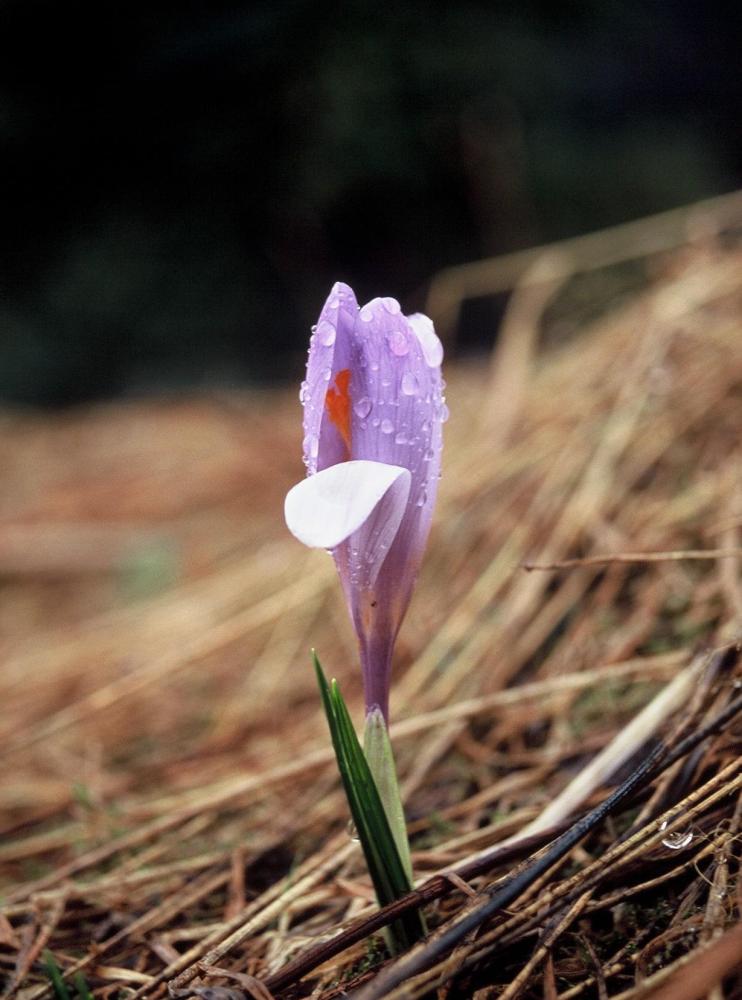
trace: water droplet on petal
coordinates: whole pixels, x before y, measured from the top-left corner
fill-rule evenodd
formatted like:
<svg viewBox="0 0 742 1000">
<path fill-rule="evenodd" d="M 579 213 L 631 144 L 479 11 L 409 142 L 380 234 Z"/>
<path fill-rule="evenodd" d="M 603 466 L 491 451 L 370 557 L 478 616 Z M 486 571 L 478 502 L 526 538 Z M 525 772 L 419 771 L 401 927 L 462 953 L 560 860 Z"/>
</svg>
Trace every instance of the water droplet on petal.
<svg viewBox="0 0 742 1000">
<path fill-rule="evenodd" d="M 374 312 L 372 308 L 368 306 L 364 306 L 361 310 L 359 315 L 359 319 L 365 323 L 371 322 L 374 316 Z"/>
<path fill-rule="evenodd" d="M 416 501 L 416 507 L 423 507 L 427 501 L 427 493 L 425 489 L 422 489 Z"/>
<path fill-rule="evenodd" d="M 387 312 L 393 315 L 399 314 L 401 310 L 399 302 L 395 299 L 391 297 L 386 297 L 382 299 L 383 305 Z"/>
<path fill-rule="evenodd" d="M 381 423 L 380 429 L 382 433 L 387 434 L 391 434 L 394 430 L 394 426 L 391 420 L 385 418 Z"/>
<path fill-rule="evenodd" d="M 403 431 L 401 431 L 396 434 L 395 439 L 395 444 L 400 445 L 404 445 L 409 443 L 409 439 L 407 433 Z"/>
<path fill-rule="evenodd" d="M 332 373 L 330 368 L 326 367 L 322 372 L 322 377 L 325 381 L 329 381 Z"/>
<path fill-rule="evenodd" d="M 317 458 L 319 447 L 319 441 L 316 435 L 311 434 L 304 437 L 303 446 L 304 452 L 312 458 Z"/>
<path fill-rule="evenodd" d="M 388 339 L 390 350 L 395 356 L 402 357 L 409 353 L 409 345 L 407 337 L 403 330 L 394 330 L 388 335 Z"/>
<path fill-rule="evenodd" d="M 448 406 L 444 403 L 441 408 L 440 412 L 440 416 L 441 422 L 445 423 L 449 418 L 450 414 Z"/>
<path fill-rule="evenodd" d="M 404 395 L 413 396 L 417 394 L 420 387 L 418 378 L 411 372 L 405 372 L 402 377 L 401 384 L 401 390 Z"/>
<path fill-rule="evenodd" d="M 335 343 L 336 337 L 336 329 L 332 324 L 326 321 L 322 321 L 317 328 L 317 339 L 320 344 L 327 347 L 331 346 Z"/>
<path fill-rule="evenodd" d="M 353 409 L 357 416 L 362 419 L 368 416 L 372 408 L 372 401 L 367 397 L 360 397 L 354 405 Z"/>
</svg>

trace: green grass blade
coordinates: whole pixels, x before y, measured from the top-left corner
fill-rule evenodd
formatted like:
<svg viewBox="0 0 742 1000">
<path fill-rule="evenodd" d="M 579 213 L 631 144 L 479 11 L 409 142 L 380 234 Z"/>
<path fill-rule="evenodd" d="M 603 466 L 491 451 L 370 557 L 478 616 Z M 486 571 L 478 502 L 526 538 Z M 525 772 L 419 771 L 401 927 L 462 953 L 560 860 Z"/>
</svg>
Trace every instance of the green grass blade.
<svg viewBox="0 0 742 1000">
<path fill-rule="evenodd" d="M 43 960 L 55 997 L 59 1000 L 71 1000 L 67 985 L 64 980 L 58 965 L 51 951 L 45 950 L 43 953 Z"/>
<path fill-rule="evenodd" d="M 328 683 L 317 657 L 313 652 L 314 665 L 339 769 L 351 813 L 380 905 L 387 905 L 410 891 L 412 884 L 402 862 L 377 788 L 338 686 L 336 682 Z M 396 951 L 406 949 L 425 932 L 420 914 L 414 911 L 392 925 L 391 931 Z"/>
<path fill-rule="evenodd" d="M 337 685 L 334 681 L 331 692 L 342 741 L 351 772 L 353 785 L 362 807 L 372 843 L 383 861 L 391 888 L 392 899 L 411 890 L 412 886 L 403 866 L 374 780 L 352 724 L 348 711 Z"/>
<path fill-rule="evenodd" d="M 94 1000 L 92 993 L 90 991 L 84 975 L 79 971 L 72 977 L 78 994 L 79 1000 Z"/>
</svg>

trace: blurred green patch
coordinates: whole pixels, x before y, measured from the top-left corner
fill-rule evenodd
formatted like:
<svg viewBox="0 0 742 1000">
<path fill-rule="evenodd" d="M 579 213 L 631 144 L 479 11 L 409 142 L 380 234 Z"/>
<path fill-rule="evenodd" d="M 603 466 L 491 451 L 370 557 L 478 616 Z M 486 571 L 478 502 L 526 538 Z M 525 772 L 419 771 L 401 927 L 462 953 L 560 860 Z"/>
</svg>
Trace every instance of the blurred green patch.
<svg viewBox="0 0 742 1000">
<path fill-rule="evenodd" d="M 434 811 L 429 815 L 428 820 L 429 825 L 427 830 L 412 839 L 412 850 L 426 850 L 434 848 L 447 839 L 453 836 L 457 831 L 455 824 L 442 817 L 439 813 Z"/>
<path fill-rule="evenodd" d="M 610 680 L 582 693 L 573 704 L 569 717 L 570 728 L 576 737 L 580 738 L 609 721 L 613 721 L 632 716 L 649 702 L 662 685 L 655 681 L 638 682 L 630 684 L 617 680 Z"/>
<path fill-rule="evenodd" d="M 124 601 L 133 602 L 153 597 L 174 585 L 181 576 L 180 552 L 175 544 L 164 539 L 136 549 L 125 556 L 120 565 L 119 572 L 119 588 Z"/>
<path fill-rule="evenodd" d="M 64 979 L 61 971 L 53 955 L 49 950 L 44 950 L 43 955 L 43 960 L 46 972 L 50 982 L 54 997 L 58 1000 L 93 1000 L 92 995 L 82 974 L 78 972 L 74 978 L 74 991 Z"/>
</svg>

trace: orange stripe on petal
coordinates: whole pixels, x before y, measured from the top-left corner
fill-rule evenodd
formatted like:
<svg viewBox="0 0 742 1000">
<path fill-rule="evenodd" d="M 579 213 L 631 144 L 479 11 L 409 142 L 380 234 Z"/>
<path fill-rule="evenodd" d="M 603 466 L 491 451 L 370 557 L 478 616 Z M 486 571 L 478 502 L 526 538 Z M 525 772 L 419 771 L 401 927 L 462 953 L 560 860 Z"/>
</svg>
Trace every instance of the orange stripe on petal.
<svg viewBox="0 0 742 1000">
<path fill-rule="evenodd" d="M 349 368 L 338 371 L 335 377 L 333 387 L 329 388 L 325 397 L 325 407 L 329 418 L 340 434 L 350 454 L 351 446 L 351 420 L 349 387 L 351 374 Z"/>
</svg>

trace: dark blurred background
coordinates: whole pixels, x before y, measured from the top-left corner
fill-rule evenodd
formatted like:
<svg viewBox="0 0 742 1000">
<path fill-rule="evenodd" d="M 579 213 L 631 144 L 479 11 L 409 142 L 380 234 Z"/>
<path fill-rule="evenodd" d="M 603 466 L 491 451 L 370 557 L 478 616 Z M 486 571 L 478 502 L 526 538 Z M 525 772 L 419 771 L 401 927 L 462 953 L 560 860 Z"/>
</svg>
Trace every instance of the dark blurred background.
<svg viewBox="0 0 742 1000">
<path fill-rule="evenodd" d="M 441 5 L 307 2 L 67 3 L 7 0 L 0 6 L 0 162 L 4 176 L 0 310 L 0 395 L 4 400 L 57 405 L 117 394 L 295 379 L 301 367 L 308 330 L 333 279 L 352 282 L 361 298 L 393 293 L 409 308 L 420 308 L 431 274 L 442 267 L 602 227 L 733 189 L 742 175 L 739 117 L 742 100 L 737 41 L 714 5 L 595 0 Z M 474 312 L 465 318 L 464 344 L 493 337 Z"/>
</svg>

